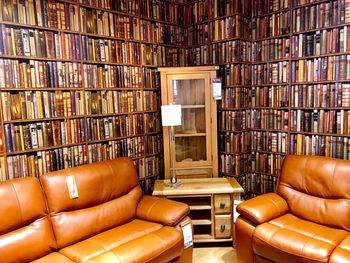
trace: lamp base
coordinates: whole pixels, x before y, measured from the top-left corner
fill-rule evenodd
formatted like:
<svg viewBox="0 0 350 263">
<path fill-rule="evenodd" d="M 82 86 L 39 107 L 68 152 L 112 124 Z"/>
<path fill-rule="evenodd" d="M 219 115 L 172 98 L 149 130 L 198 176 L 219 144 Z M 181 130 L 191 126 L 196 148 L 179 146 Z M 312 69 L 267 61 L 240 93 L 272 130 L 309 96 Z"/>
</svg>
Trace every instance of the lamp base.
<svg viewBox="0 0 350 263">
<path fill-rule="evenodd" d="M 181 181 L 177 181 L 173 182 L 170 180 L 165 182 L 164 181 L 164 186 L 166 187 L 170 187 L 175 188 L 183 184 L 182 183 Z"/>
</svg>

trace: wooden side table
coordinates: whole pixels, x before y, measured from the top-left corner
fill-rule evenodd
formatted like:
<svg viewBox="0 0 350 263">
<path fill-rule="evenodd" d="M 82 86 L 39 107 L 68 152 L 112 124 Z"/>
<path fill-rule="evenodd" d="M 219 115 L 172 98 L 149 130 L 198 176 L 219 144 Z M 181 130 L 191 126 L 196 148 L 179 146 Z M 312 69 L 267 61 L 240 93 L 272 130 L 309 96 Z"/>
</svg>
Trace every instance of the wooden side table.
<svg viewBox="0 0 350 263">
<path fill-rule="evenodd" d="M 230 241 L 234 242 L 234 225 L 233 220 L 234 216 L 233 201 L 240 199 L 241 194 L 244 190 L 237 182 L 234 178 L 192 178 L 190 179 L 180 179 L 182 184 L 176 187 L 169 187 L 164 184 L 170 180 L 156 180 L 154 188 L 153 195 L 165 197 L 174 200 L 186 203 L 190 206 L 190 215 L 194 229 L 194 242 L 223 242 Z"/>
</svg>

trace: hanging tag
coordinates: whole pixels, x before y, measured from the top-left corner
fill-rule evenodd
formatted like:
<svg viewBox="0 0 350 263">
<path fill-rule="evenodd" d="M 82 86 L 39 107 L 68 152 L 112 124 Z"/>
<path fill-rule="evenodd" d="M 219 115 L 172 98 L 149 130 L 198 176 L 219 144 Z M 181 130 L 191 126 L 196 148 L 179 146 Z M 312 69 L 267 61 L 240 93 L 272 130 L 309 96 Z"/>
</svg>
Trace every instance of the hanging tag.
<svg viewBox="0 0 350 263">
<path fill-rule="evenodd" d="M 184 226 L 183 225 L 182 229 L 184 240 L 184 248 L 186 248 L 194 245 L 193 244 L 192 229 L 191 224 L 188 224 Z"/>
<path fill-rule="evenodd" d="M 217 100 L 221 100 L 222 98 L 222 87 L 221 78 L 213 78 L 212 81 L 212 88 L 213 94 L 212 94 L 214 99 Z"/>
<path fill-rule="evenodd" d="M 74 199 L 79 197 L 77 187 L 76 185 L 75 178 L 74 176 L 66 176 L 66 181 L 68 188 L 70 199 Z"/>
</svg>

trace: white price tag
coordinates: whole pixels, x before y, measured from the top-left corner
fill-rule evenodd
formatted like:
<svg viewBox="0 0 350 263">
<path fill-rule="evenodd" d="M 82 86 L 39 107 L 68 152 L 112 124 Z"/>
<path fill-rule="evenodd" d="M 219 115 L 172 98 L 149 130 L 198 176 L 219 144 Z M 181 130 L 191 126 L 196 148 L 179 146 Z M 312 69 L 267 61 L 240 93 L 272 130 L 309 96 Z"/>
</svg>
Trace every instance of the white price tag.
<svg viewBox="0 0 350 263">
<path fill-rule="evenodd" d="M 215 78 L 212 80 L 213 94 L 213 98 L 216 100 L 221 100 L 222 98 L 222 86 L 221 79 L 219 78 Z"/>
<path fill-rule="evenodd" d="M 78 198 L 79 195 L 78 194 L 77 185 L 76 187 L 75 177 L 73 176 L 67 176 L 66 179 L 66 181 L 69 193 L 70 199 L 73 199 Z"/>
<path fill-rule="evenodd" d="M 191 224 L 188 224 L 184 226 L 183 225 L 182 230 L 184 238 L 184 248 L 191 247 L 189 246 L 193 246 L 193 244 L 192 229 Z"/>
</svg>

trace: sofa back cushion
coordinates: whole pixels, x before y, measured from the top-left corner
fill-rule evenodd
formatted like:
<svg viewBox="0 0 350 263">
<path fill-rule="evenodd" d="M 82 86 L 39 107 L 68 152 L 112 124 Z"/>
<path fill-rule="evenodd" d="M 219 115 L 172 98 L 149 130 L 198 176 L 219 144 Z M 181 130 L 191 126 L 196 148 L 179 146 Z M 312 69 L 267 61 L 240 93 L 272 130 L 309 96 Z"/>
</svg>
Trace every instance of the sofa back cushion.
<svg viewBox="0 0 350 263">
<path fill-rule="evenodd" d="M 52 228 L 47 216 L 47 210 L 44 198 L 38 178 L 27 177 L 6 181 L 0 183 L 0 262 L 26 262 L 34 260 L 48 254 L 56 248 L 56 244 Z"/>
<path fill-rule="evenodd" d="M 282 167 L 281 173 L 277 189 L 277 193 L 286 199 L 292 214 L 304 219 L 332 227 L 350 230 L 350 161 L 318 156 L 301 156 L 292 155 L 285 157 Z"/>
<path fill-rule="evenodd" d="M 43 188 L 46 195 L 51 219 L 59 248 L 67 246 L 109 229 L 130 221 L 135 217 L 136 207 L 142 195 L 141 189 L 139 185 L 137 173 L 132 161 L 127 158 L 120 158 L 118 159 L 110 160 L 52 172 L 41 177 Z M 67 182 L 67 178 L 74 178 L 77 192 L 77 198 L 71 198 Z"/>
</svg>

